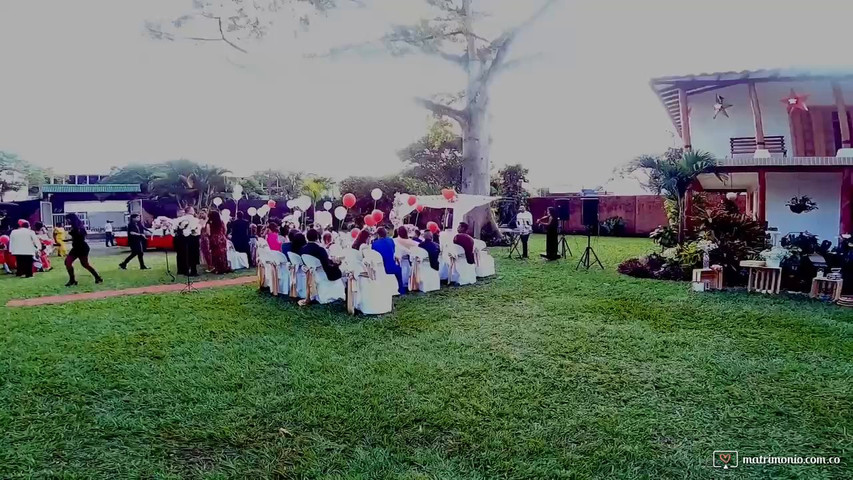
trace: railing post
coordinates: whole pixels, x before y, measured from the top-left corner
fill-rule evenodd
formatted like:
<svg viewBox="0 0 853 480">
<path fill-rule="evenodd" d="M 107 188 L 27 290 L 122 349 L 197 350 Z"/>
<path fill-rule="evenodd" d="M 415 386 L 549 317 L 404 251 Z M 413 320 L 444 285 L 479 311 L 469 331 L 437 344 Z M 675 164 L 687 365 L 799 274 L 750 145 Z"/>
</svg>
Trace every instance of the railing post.
<svg viewBox="0 0 853 480">
<path fill-rule="evenodd" d="M 853 143 L 851 143 L 851 135 L 846 106 L 844 101 L 843 94 L 840 85 L 836 82 L 832 82 L 832 86 L 839 122 L 840 134 L 842 143 L 841 148 L 837 153 L 837 157 L 853 157 Z"/>
</svg>

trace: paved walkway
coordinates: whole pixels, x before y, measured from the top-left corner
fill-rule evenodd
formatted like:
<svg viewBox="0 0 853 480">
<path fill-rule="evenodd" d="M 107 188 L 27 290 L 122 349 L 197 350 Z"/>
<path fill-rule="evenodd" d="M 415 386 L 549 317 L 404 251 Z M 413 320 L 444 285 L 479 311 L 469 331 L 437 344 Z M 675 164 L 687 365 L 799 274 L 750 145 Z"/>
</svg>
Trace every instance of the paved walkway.
<svg viewBox="0 0 853 480">
<path fill-rule="evenodd" d="M 39 297 L 27 299 L 11 300 L 5 305 L 8 307 L 22 307 L 52 304 L 61 304 L 70 302 L 96 300 L 115 297 L 174 292 L 179 292 L 185 288 L 186 284 L 179 283 L 164 285 L 155 285 L 117 290 L 109 290 L 75 294 Z M 243 276 L 238 278 L 197 282 L 193 284 L 196 289 L 202 289 L 218 287 L 241 285 L 256 282 L 257 278 L 253 276 Z"/>
</svg>

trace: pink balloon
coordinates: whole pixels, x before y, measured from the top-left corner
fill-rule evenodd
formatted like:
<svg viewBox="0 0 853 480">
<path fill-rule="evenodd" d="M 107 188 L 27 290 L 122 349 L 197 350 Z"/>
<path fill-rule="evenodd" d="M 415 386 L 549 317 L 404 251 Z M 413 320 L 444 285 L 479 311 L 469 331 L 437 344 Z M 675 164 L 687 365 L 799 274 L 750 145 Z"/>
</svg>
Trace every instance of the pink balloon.
<svg viewBox="0 0 853 480">
<path fill-rule="evenodd" d="M 427 223 L 427 228 L 431 233 L 435 234 L 439 232 L 440 230 L 439 226 L 436 222 L 432 221 L 431 221 Z"/>
<path fill-rule="evenodd" d="M 408 205 L 410 206 L 414 206 L 417 202 L 417 197 L 414 195 L 410 195 L 407 201 Z"/>
<path fill-rule="evenodd" d="M 449 201 L 453 199 L 456 195 L 456 192 L 452 189 L 442 189 L 442 194 L 445 199 Z"/>
<path fill-rule="evenodd" d="M 418 213 L 422 212 L 424 210 L 424 206 L 419 204 L 415 207 Z"/>
<path fill-rule="evenodd" d="M 354 194 L 350 193 L 348 193 L 343 196 L 342 201 L 344 206 L 349 209 L 355 206 L 356 202 L 356 198 Z"/>
<path fill-rule="evenodd" d="M 364 224 L 371 227 L 375 226 L 377 223 L 375 219 L 372 215 L 365 215 L 364 220 Z"/>
<path fill-rule="evenodd" d="M 276 206 L 276 202 L 274 200 L 270 200 L 267 202 L 267 206 L 270 208 L 274 208 Z"/>
<path fill-rule="evenodd" d="M 360 229 L 356 228 L 353 228 L 350 233 L 351 233 L 352 238 L 357 238 L 360 233 Z"/>
<path fill-rule="evenodd" d="M 377 224 L 381 222 L 384 218 L 384 214 L 381 210 L 377 209 L 375 209 L 371 214 L 374 220 Z"/>
</svg>

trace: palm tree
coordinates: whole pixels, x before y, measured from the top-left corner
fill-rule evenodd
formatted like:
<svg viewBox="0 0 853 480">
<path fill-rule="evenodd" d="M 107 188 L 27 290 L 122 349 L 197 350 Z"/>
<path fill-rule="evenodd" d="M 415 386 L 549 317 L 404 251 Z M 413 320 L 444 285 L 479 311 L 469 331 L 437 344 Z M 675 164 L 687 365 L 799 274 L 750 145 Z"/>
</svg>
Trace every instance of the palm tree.
<svg viewBox="0 0 853 480">
<path fill-rule="evenodd" d="M 312 205 L 316 207 L 317 202 L 332 189 L 335 183 L 333 180 L 327 177 L 312 177 L 305 181 L 303 187 L 303 192 L 310 197 L 312 201 Z"/>
<path fill-rule="evenodd" d="M 194 205 L 205 206 L 209 203 L 212 195 L 217 192 L 225 192 L 227 184 L 227 170 L 215 166 L 201 165 L 186 159 L 181 159 L 166 162 L 157 166 L 157 176 L 152 183 L 151 193 L 160 198 L 174 198 L 181 208 Z"/>
<path fill-rule="evenodd" d="M 663 155 L 659 156 L 645 155 L 635 158 L 629 165 L 628 170 L 632 172 L 639 170 L 645 171 L 650 176 L 644 187 L 657 194 L 666 196 L 675 201 L 677 206 L 677 227 L 679 244 L 684 243 L 686 218 L 686 196 L 690 187 L 699 175 L 709 173 L 721 176 L 717 171 L 717 162 L 713 155 L 707 152 L 699 151 L 683 151 L 679 149 L 670 149 Z"/>
</svg>

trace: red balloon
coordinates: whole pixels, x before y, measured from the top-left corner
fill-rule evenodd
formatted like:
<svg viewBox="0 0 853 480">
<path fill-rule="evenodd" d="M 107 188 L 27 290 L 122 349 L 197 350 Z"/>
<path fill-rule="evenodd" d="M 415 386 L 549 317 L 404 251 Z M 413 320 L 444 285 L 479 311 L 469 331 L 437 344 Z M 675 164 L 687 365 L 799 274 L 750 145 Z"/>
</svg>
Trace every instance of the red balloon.
<svg viewBox="0 0 853 480">
<path fill-rule="evenodd" d="M 365 215 L 364 220 L 364 224 L 371 227 L 375 226 L 377 223 L 375 219 L 372 215 Z"/>
<path fill-rule="evenodd" d="M 344 206 L 349 209 L 350 208 L 354 207 L 356 203 L 356 199 L 355 195 L 351 193 L 348 193 L 343 196 L 342 201 Z"/>
<path fill-rule="evenodd" d="M 267 202 L 267 206 L 270 208 L 274 208 L 276 206 L 276 202 L 274 200 L 270 200 Z"/>
<path fill-rule="evenodd" d="M 439 233 L 440 229 L 437 223 L 433 221 L 431 221 L 427 223 L 427 229 L 434 234 Z"/>
<path fill-rule="evenodd" d="M 352 238 L 357 238 L 360 233 L 360 230 L 357 228 L 353 228 L 350 233 L 351 233 Z"/>
<path fill-rule="evenodd" d="M 419 204 L 415 207 L 418 213 L 422 212 L 424 210 L 424 206 Z"/>
<path fill-rule="evenodd" d="M 380 210 L 379 209 L 375 209 L 371 214 L 374 220 L 377 224 L 381 222 L 382 221 L 384 217 L 384 213 Z"/>
<path fill-rule="evenodd" d="M 456 196 L 456 192 L 452 189 L 442 189 L 442 194 L 445 199 L 449 201 L 455 197 Z"/>
<path fill-rule="evenodd" d="M 410 206 L 414 206 L 417 202 L 417 197 L 414 195 L 410 195 L 407 201 L 408 205 Z"/>
</svg>

